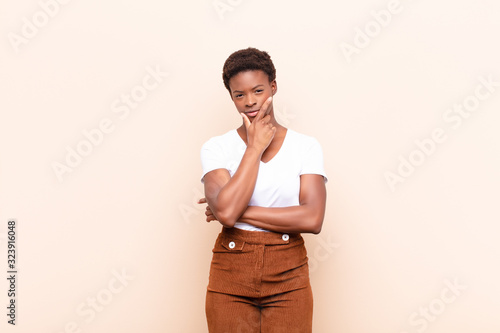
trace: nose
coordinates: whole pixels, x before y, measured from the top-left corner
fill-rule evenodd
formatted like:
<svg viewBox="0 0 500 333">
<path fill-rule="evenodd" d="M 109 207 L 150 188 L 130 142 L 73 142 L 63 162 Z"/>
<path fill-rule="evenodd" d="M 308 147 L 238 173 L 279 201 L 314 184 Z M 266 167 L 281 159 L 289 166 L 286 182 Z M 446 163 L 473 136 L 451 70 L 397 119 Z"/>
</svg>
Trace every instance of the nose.
<svg viewBox="0 0 500 333">
<path fill-rule="evenodd" d="M 249 94 L 246 99 L 245 103 L 246 107 L 251 107 L 255 105 L 256 104 L 256 100 L 255 97 L 250 94 Z"/>
</svg>

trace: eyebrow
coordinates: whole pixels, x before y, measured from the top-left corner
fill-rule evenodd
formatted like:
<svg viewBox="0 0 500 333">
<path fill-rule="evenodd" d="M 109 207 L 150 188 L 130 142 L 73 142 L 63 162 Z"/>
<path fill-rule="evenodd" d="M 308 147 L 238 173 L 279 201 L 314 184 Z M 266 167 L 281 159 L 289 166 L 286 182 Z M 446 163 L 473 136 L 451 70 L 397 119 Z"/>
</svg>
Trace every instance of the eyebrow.
<svg viewBox="0 0 500 333">
<path fill-rule="evenodd" d="M 252 88 L 252 90 L 255 89 L 260 86 L 265 86 L 262 84 L 260 84 Z M 233 93 L 242 92 L 244 91 L 234 90 Z"/>
</svg>

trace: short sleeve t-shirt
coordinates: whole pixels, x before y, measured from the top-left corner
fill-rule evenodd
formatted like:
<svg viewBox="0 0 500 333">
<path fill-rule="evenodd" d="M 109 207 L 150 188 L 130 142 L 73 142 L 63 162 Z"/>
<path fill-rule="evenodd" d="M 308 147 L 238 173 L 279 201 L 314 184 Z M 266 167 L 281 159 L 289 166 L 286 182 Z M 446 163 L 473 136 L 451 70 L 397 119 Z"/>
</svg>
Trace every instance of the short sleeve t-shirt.
<svg viewBox="0 0 500 333">
<path fill-rule="evenodd" d="M 249 206 L 276 207 L 299 206 L 300 174 L 318 174 L 323 176 L 326 184 L 328 180 L 324 168 L 322 148 L 317 139 L 311 136 L 299 133 L 288 128 L 282 145 L 276 155 L 266 163 L 261 161 L 253 194 L 249 202 Z M 224 168 L 228 170 L 231 177 L 235 174 L 247 147 L 245 143 L 239 135 L 235 128 L 222 135 L 213 137 L 204 143 L 201 150 L 202 177 L 200 182 L 204 183 L 205 174 L 215 169 Z M 269 231 L 243 222 L 236 222 L 234 227 L 246 230 L 257 231 Z"/>
</svg>

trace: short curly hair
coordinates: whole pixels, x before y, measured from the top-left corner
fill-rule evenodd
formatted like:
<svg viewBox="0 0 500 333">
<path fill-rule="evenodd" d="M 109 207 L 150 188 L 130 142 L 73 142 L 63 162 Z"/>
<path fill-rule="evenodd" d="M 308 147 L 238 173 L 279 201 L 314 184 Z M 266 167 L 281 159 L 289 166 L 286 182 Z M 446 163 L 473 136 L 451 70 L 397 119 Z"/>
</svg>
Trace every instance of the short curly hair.
<svg viewBox="0 0 500 333">
<path fill-rule="evenodd" d="M 248 48 L 239 50 L 231 54 L 226 60 L 223 67 L 223 71 L 222 75 L 224 84 L 228 91 L 231 93 L 229 85 L 229 82 L 231 78 L 241 72 L 252 70 L 261 70 L 266 73 L 269 79 L 269 83 L 276 79 L 276 71 L 270 56 L 267 52 L 258 50 L 258 49 L 249 46 Z"/>
</svg>

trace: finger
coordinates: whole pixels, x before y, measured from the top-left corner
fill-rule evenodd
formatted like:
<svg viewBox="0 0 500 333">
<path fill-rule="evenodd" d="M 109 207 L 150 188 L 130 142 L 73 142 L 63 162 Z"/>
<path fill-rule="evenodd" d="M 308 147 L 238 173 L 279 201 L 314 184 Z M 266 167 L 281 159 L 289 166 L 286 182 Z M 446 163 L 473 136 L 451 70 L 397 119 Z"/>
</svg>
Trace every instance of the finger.
<svg viewBox="0 0 500 333">
<path fill-rule="evenodd" d="M 272 133 L 272 136 L 273 138 L 276 132 L 276 127 L 275 126 L 271 126 L 270 129 Z"/>
<path fill-rule="evenodd" d="M 269 106 L 271 105 L 272 101 L 272 96 L 270 96 L 263 104 L 261 107 L 261 108 L 256 116 L 257 121 L 258 120 L 263 118 L 267 116 L 270 109 Z"/>
<path fill-rule="evenodd" d="M 243 113 L 240 113 L 242 117 L 246 128 L 248 129 L 248 128 L 251 124 L 251 123 L 248 117 L 242 112 Z"/>
<path fill-rule="evenodd" d="M 268 109 L 272 101 L 272 96 L 270 96 L 263 104 L 260 109 L 257 115 L 256 116 L 255 120 L 259 120 L 265 116 L 266 114 L 267 116 Z"/>
<path fill-rule="evenodd" d="M 206 201 L 207 203 L 206 198 L 202 198 L 198 200 L 198 204 L 206 203 Z"/>
<path fill-rule="evenodd" d="M 265 115 L 263 116 L 269 115 L 269 112 L 270 114 L 273 98 L 271 95 L 269 103 L 266 107 Z"/>
<path fill-rule="evenodd" d="M 266 124 L 271 124 L 271 116 L 268 114 L 264 116 L 261 121 L 265 124 L 268 123 Z"/>
</svg>

